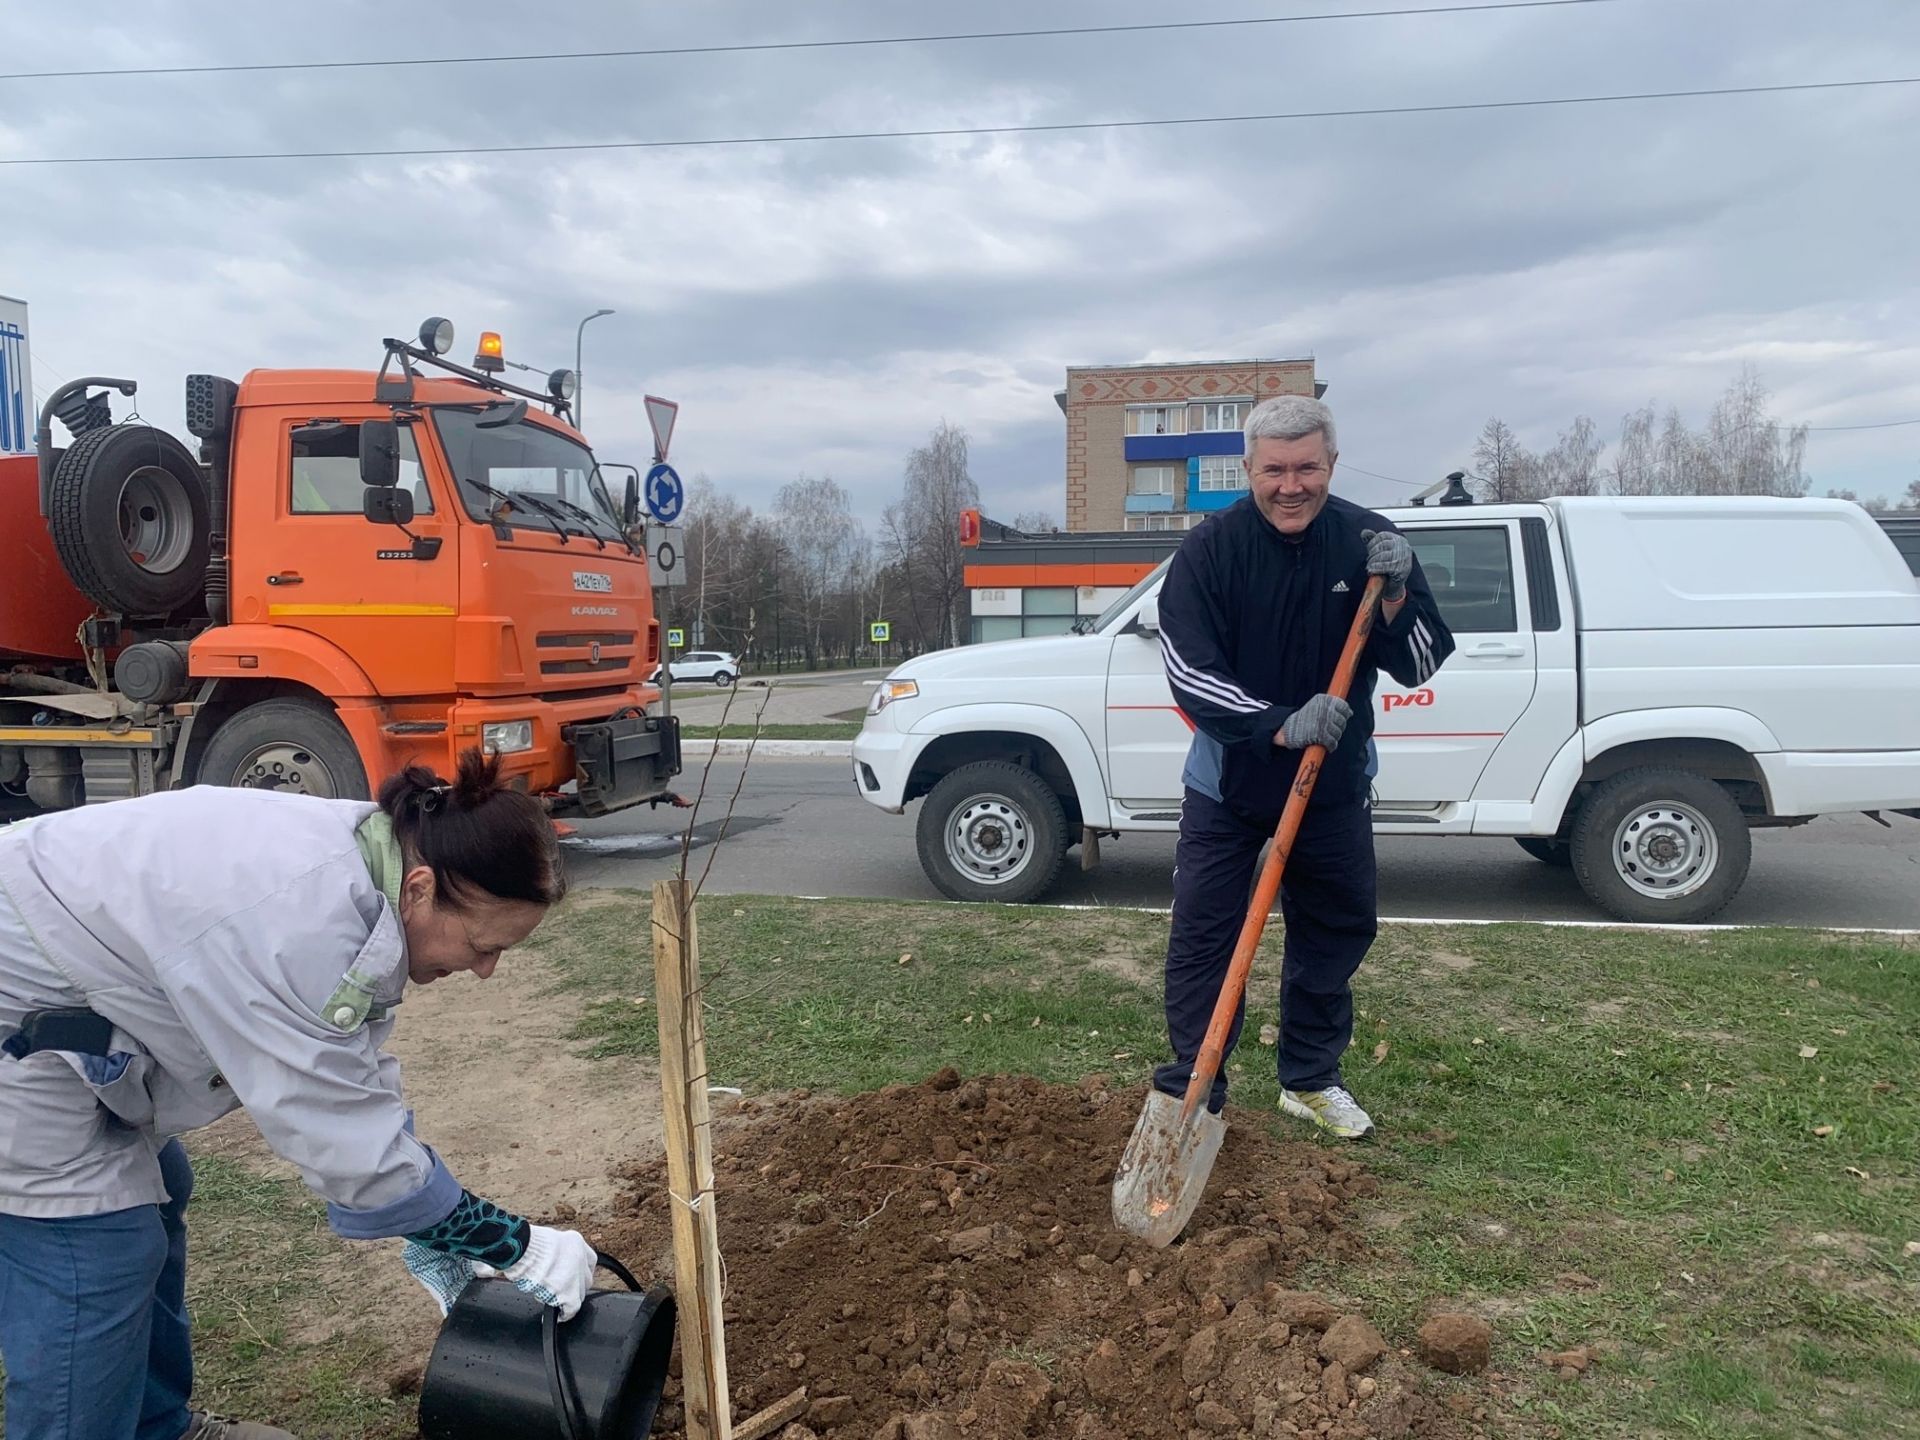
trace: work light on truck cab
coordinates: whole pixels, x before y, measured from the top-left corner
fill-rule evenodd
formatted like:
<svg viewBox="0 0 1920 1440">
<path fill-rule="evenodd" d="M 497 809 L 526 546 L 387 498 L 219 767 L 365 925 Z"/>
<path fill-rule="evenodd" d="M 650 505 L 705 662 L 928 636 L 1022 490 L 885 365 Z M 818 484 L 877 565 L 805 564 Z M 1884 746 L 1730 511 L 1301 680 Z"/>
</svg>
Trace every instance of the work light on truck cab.
<svg viewBox="0 0 1920 1440">
<path fill-rule="evenodd" d="M 563 368 L 552 371 L 548 378 L 548 389 L 555 399 L 561 402 L 571 402 L 577 391 L 577 374 L 573 370 Z"/>
<path fill-rule="evenodd" d="M 422 348 L 435 355 L 445 355 L 451 351 L 454 335 L 454 328 L 451 321 L 445 318 L 434 316 L 425 320 L 420 327 L 419 336 Z"/>
</svg>

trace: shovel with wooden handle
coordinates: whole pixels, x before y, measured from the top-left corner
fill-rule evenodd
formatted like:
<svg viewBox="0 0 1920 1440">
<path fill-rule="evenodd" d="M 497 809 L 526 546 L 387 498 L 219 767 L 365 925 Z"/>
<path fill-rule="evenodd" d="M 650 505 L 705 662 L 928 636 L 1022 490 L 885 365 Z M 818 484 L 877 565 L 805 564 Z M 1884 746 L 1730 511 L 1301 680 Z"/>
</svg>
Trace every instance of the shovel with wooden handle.
<svg viewBox="0 0 1920 1440">
<path fill-rule="evenodd" d="M 1199 1203 L 1225 1134 L 1225 1117 L 1210 1112 L 1206 1106 L 1264 929 L 1305 811 L 1326 756 L 1323 745 L 1306 749 L 1249 906 L 1242 930 L 1183 1099 L 1152 1089 L 1123 1154 L 1113 1185 L 1112 1210 L 1115 1225 L 1159 1249 L 1178 1237 Z M 1373 622 L 1385 580 L 1376 576 L 1369 578 L 1327 694 L 1345 700 Z"/>
</svg>

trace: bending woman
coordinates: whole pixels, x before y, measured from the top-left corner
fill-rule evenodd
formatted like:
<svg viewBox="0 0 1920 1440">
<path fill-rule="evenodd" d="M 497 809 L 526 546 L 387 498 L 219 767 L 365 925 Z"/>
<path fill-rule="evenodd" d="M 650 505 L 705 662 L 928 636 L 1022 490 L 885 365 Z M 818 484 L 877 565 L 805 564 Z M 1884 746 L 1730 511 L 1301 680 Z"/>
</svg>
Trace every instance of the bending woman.
<svg viewBox="0 0 1920 1440">
<path fill-rule="evenodd" d="M 188 1410 L 193 1368 L 183 1293 L 192 1169 L 177 1137 L 244 1105 L 268 1144 L 326 1201 L 332 1229 L 349 1240 L 407 1236 L 406 1263 L 445 1308 L 474 1273 L 499 1273 L 571 1318 L 592 1282 L 594 1251 L 580 1234 L 538 1226 L 466 1192 L 431 1148 L 413 1135 L 397 1061 L 382 1050 L 407 987 L 466 972 L 482 979 L 538 925 L 566 888 L 551 827 L 537 800 L 501 785 L 497 761 L 468 751 L 452 784 L 417 766 L 386 782 L 375 805 L 255 790 L 202 787 L 39 817 L 0 831 L 0 1359 L 6 1370 L 6 1432 L 16 1440 L 275 1440 L 288 1432 Z"/>
</svg>

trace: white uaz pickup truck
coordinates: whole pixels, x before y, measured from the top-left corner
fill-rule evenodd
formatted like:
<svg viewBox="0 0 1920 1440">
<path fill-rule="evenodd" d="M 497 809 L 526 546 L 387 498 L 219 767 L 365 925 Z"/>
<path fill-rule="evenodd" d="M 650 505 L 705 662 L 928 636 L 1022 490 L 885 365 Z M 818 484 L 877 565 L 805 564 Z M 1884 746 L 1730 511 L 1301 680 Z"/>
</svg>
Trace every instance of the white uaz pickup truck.
<svg viewBox="0 0 1920 1440">
<path fill-rule="evenodd" d="M 1415 548 L 1459 648 L 1429 685 L 1409 692 L 1379 677 L 1374 823 L 1377 834 L 1509 836 L 1546 863 L 1572 866 L 1588 896 L 1623 920 L 1694 922 L 1721 910 L 1748 875 L 1751 827 L 1797 825 L 1824 813 L 1892 811 L 1920 819 L 1920 585 L 1885 532 L 1851 502 L 1806 499 L 1593 497 L 1529 504 L 1388 511 Z M 1113 604 L 1085 633 L 966 646 L 910 660 L 877 687 L 853 752 L 855 785 L 869 802 L 896 815 L 921 796 L 917 848 L 928 878 L 951 898 L 1026 902 L 1044 894 L 1076 841 L 1090 869 L 1102 836 L 1177 829 L 1191 725 L 1169 693 L 1156 632 L 1161 567 Z"/>
</svg>

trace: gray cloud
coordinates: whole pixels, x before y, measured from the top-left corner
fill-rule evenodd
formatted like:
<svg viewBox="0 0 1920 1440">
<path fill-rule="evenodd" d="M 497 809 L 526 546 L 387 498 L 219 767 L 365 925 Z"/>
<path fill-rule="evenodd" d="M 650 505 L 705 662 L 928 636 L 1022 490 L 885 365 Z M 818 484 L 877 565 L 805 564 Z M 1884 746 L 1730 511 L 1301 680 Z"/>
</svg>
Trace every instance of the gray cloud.
<svg viewBox="0 0 1920 1440">
<path fill-rule="evenodd" d="M 1833 425 L 1920 415 L 1912 151 L 1920 94 L 1889 90 L 1431 116 L 1048 135 L 569 155 L 0 169 L 0 289 L 31 300 L 39 386 L 88 369 L 141 375 L 145 413 L 172 423 L 187 370 L 374 363 L 379 339 L 431 312 L 454 316 L 464 344 L 491 327 L 529 364 L 571 363 L 576 319 L 603 304 L 619 311 L 586 332 L 586 416 L 604 454 L 631 457 L 644 447 L 643 392 L 684 401 L 675 459 L 758 506 L 795 473 L 834 473 L 872 516 L 896 494 L 903 455 L 944 417 L 973 434 L 977 476 L 995 513 L 1061 508 L 1062 425 L 1051 398 L 1067 365 L 1252 354 L 1317 356 L 1353 465 L 1422 483 L 1463 462 L 1481 423 L 1499 413 L 1536 445 L 1582 411 L 1610 435 L 1621 413 L 1651 398 L 1700 414 L 1742 362 L 1758 364 L 1783 417 Z M 1920 46 L 1920 10 L 1903 0 L 1852 0 L 1816 10 L 1784 0 L 1625 0 L 1589 8 L 1164 34 L 563 64 L 0 83 L 0 156 L 554 142 L 1239 113 L 1892 75 Z M 564 27 L 530 28 L 524 7 L 339 4 L 242 25 L 201 5 L 175 1 L 12 15 L 0 24 L 6 68 L 181 63 L 786 39 L 1034 25 L 1027 4 L 636 7 L 597 2 L 566 7 Z M 1819 484 L 1896 493 L 1916 474 L 1917 428 L 1815 436 L 1808 455 Z M 1048 6 L 1046 24 L 1109 23 L 1164 17 L 1164 5 Z M 1379 504 L 1405 489 L 1349 474 L 1350 493 Z M 1195 18 L 1248 13 L 1210 3 Z"/>
</svg>

